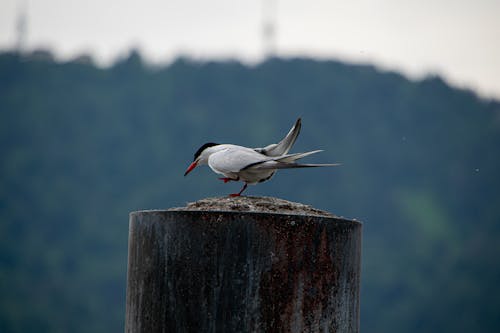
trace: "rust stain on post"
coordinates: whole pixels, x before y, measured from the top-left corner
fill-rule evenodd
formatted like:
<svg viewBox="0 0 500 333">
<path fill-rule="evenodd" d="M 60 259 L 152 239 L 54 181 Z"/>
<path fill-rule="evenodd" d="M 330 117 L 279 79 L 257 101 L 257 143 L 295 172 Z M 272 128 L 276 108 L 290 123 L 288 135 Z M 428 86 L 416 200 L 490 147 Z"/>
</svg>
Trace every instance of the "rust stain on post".
<svg viewBox="0 0 500 333">
<path fill-rule="evenodd" d="M 307 206 L 272 198 L 241 197 L 236 199 L 216 198 L 198 202 L 179 209 L 164 211 L 145 211 L 132 213 L 130 218 L 129 261 L 127 290 L 126 332 L 359 332 L 359 303 L 361 226 L 359 222 L 343 219 Z"/>
</svg>

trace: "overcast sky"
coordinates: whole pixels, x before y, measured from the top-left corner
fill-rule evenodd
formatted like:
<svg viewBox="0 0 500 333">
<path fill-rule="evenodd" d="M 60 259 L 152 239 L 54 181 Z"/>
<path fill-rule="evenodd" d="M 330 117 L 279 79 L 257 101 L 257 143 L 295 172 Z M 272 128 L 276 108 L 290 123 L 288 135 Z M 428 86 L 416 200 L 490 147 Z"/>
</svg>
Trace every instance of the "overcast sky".
<svg viewBox="0 0 500 333">
<path fill-rule="evenodd" d="M 359 63 L 372 63 L 385 69 L 398 70 L 411 77 L 421 77 L 429 73 L 439 73 L 455 86 L 464 86 L 477 90 L 484 96 L 493 96 L 500 100 L 500 0 L 320 0 L 276 0 L 276 53 L 281 56 L 294 56 L 299 55 L 326 59 L 330 58 Z M 167 62 L 182 54 L 204 59 L 233 57 L 248 62 L 260 62 L 264 53 L 262 30 L 264 0 L 139 0 L 0 0 L 0 49 L 12 48 L 16 40 L 16 23 L 23 3 L 27 4 L 27 20 L 26 49 L 51 48 L 60 59 L 67 59 L 82 53 L 90 53 L 102 64 L 110 64 L 116 57 L 125 55 L 131 47 L 139 48 L 147 59 L 156 62 Z"/>
</svg>

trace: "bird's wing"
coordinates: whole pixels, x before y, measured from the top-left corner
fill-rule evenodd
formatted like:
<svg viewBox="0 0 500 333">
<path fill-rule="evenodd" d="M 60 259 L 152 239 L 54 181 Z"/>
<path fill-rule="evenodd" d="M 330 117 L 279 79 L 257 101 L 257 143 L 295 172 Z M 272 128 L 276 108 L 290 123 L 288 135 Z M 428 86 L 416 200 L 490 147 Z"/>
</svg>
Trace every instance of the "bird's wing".
<svg viewBox="0 0 500 333">
<path fill-rule="evenodd" d="M 255 148 L 254 150 L 266 156 L 272 157 L 281 156 L 288 153 L 291 148 L 295 142 L 300 132 L 301 126 L 301 118 L 298 118 L 296 122 L 285 137 L 278 143 L 269 145 L 263 148 Z"/>
<path fill-rule="evenodd" d="M 299 164 L 294 162 L 301 158 L 323 151 L 321 150 L 316 150 L 314 151 L 300 153 L 290 154 L 277 157 L 271 157 L 267 159 L 263 159 L 255 162 L 244 167 L 242 170 L 258 170 L 281 169 L 296 168 L 317 167 L 336 166 L 341 165 L 337 163 L 333 164 Z"/>
<path fill-rule="evenodd" d="M 320 152 L 324 151 L 322 150 L 317 150 L 313 151 L 301 153 L 297 153 L 284 155 L 278 157 L 272 158 L 272 160 L 280 162 L 291 163 L 296 161 L 297 160 L 310 155 Z"/>
<path fill-rule="evenodd" d="M 233 146 L 210 155 L 208 161 L 208 165 L 216 172 L 226 174 L 235 174 L 246 168 L 247 166 L 269 160 L 269 158 L 257 152 L 252 149 L 238 146 Z"/>
<path fill-rule="evenodd" d="M 322 167 L 330 167 L 342 165 L 338 163 L 330 164 L 305 164 L 291 163 L 287 163 L 272 161 L 266 161 L 266 162 L 255 164 L 245 169 L 246 170 L 269 170 L 284 169 L 299 168 Z"/>
</svg>

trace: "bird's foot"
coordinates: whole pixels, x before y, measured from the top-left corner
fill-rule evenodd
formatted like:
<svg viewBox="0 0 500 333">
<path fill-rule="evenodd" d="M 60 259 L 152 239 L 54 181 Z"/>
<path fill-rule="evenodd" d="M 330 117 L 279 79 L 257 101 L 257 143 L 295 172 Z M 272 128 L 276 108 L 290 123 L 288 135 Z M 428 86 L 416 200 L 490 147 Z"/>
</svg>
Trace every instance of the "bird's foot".
<svg viewBox="0 0 500 333">
<path fill-rule="evenodd" d="M 233 180 L 233 179 L 225 177 L 221 178 L 218 179 L 221 180 L 225 183 L 226 183 Z"/>
<path fill-rule="evenodd" d="M 229 197 L 237 197 L 241 196 L 241 193 L 246 189 L 248 184 L 246 183 L 245 183 L 242 189 L 241 189 L 239 193 L 231 194 L 230 193 Z"/>
</svg>

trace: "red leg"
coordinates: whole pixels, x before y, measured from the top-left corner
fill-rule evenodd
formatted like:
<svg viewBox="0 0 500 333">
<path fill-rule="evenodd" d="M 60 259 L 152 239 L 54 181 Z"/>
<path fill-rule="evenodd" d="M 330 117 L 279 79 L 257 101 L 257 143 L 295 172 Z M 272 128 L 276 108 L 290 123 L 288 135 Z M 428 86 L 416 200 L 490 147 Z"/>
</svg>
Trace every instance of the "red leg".
<svg viewBox="0 0 500 333">
<path fill-rule="evenodd" d="M 218 178 L 223 181 L 225 182 L 223 183 L 226 183 L 230 181 L 233 181 L 233 179 L 225 177 L 221 178 Z"/>
<path fill-rule="evenodd" d="M 232 194 L 228 195 L 231 197 L 235 197 L 240 196 L 243 191 L 247 188 L 247 183 L 245 183 L 243 187 L 240 191 L 239 193 Z"/>
</svg>

